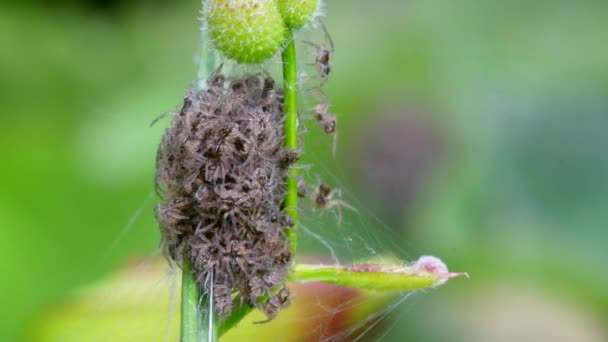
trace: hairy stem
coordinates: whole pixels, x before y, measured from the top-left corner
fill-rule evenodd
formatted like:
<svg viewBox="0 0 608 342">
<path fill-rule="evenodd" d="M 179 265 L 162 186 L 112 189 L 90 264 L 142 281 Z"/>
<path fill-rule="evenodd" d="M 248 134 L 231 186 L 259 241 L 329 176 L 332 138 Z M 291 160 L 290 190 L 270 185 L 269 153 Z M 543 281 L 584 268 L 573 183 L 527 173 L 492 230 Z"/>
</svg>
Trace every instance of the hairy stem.
<svg viewBox="0 0 608 342">
<path fill-rule="evenodd" d="M 285 121 L 284 125 L 285 137 L 285 145 L 295 151 L 298 147 L 297 120 L 297 85 L 296 52 L 292 32 L 289 30 L 286 40 L 284 48 L 282 52 L 284 97 L 284 105 Z M 292 168 L 290 177 L 286 180 L 287 192 L 284 202 L 286 214 L 293 218 L 294 226 L 286 232 L 290 242 L 290 247 L 293 254 L 296 252 L 298 240 L 297 231 L 298 224 L 297 197 L 297 168 Z"/>
<path fill-rule="evenodd" d="M 194 342 L 198 341 L 199 328 L 198 319 L 198 307 L 199 293 L 195 278 L 190 265 L 189 261 L 184 261 L 182 267 L 182 277 L 181 300 L 181 319 L 180 342 Z"/>
</svg>

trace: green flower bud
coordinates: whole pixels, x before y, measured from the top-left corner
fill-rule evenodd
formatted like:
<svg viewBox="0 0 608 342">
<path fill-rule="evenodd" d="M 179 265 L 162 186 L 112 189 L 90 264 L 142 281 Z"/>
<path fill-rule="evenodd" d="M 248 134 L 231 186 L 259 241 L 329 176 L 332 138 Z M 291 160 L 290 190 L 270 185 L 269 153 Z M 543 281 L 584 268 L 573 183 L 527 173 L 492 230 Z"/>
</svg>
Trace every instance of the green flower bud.
<svg viewBox="0 0 608 342">
<path fill-rule="evenodd" d="M 298 29 L 311 21 L 318 13 L 321 0 L 278 0 L 279 9 L 285 23 L 289 28 Z"/>
<path fill-rule="evenodd" d="M 235 60 L 240 63 L 260 63 L 273 56 L 283 43 L 285 38 L 286 29 L 277 7 L 276 0 L 209 0 L 206 16 L 209 32 L 215 47 L 227 57 Z"/>
</svg>

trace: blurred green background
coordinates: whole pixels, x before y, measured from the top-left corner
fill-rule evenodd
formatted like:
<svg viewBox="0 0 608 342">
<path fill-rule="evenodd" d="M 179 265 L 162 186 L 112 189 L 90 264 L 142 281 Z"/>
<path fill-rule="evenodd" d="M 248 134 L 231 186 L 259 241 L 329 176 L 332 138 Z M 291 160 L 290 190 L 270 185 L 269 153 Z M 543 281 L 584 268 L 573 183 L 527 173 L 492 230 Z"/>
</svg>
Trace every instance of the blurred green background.
<svg viewBox="0 0 608 342">
<path fill-rule="evenodd" d="M 401 308 L 385 340 L 520 341 L 608 341 L 608 247 L 608 1 L 337 1 L 328 1 L 326 22 L 336 44 L 332 75 L 325 88 L 340 119 L 338 154 L 333 161 L 327 140 L 313 132 L 305 150 L 349 186 L 348 193 L 393 231 L 381 230 L 409 255 L 432 254 L 441 256 L 454 270 L 470 272 L 470 281 L 454 280 L 440 290 L 416 297 Z M 22 340 L 34 317 L 72 291 L 107 275 L 130 256 L 155 254 L 159 238 L 152 212 L 155 151 L 164 127 L 148 125 L 158 114 L 175 109 L 193 77 L 198 35 L 198 1 L 79 0 L 27 1 L 0 4 L 0 233 L 1 290 L 0 341 Z"/>
</svg>

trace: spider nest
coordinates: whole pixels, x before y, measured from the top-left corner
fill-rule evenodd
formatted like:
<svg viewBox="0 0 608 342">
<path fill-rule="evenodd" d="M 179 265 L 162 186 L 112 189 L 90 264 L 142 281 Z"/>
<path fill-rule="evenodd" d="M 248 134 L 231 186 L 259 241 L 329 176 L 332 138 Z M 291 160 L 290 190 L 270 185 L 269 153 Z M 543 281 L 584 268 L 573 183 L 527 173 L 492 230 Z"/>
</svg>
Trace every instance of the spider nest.
<svg viewBox="0 0 608 342">
<path fill-rule="evenodd" d="M 287 287 L 273 295 L 282 284 L 292 259 L 286 232 L 293 224 L 293 220 L 284 214 L 281 204 L 286 191 L 284 181 L 292 164 L 298 159 L 299 154 L 283 146 L 283 94 L 270 77 L 264 79 L 258 74 L 227 81 L 220 73 L 207 80 L 208 88 L 199 92 L 187 91 L 180 112 L 175 113 L 158 149 L 156 186 L 163 203 L 156 208 L 156 215 L 160 225 L 163 249 L 169 258 L 181 264 L 185 260 L 190 261 L 200 287 L 213 287 L 215 313 L 224 316 L 232 312 L 232 299 L 237 292 L 252 306 L 256 306 L 271 319 L 290 301 Z M 270 296 L 265 302 L 260 299 L 266 295 Z"/>
</svg>

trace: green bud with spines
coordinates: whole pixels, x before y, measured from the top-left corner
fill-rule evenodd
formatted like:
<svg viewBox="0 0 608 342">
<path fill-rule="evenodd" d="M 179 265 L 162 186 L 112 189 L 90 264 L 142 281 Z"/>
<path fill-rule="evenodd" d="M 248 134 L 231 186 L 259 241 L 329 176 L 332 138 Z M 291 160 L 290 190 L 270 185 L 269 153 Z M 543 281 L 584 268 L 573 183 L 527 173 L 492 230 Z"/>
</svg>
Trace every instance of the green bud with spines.
<svg viewBox="0 0 608 342">
<path fill-rule="evenodd" d="M 292 29 L 299 29 L 314 19 L 318 14 L 321 0 L 278 0 L 278 4 L 281 15 L 287 26 Z"/>
<path fill-rule="evenodd" d="M 206 13 L 207 26 L 215 48 L 227 57 L 235 60 L 240 63 L 260 63 L 271 57 L 279 50 L 285 39 L 286 28 L 277 6 L 276 0 L 209 0 Z"/>
</svg>

